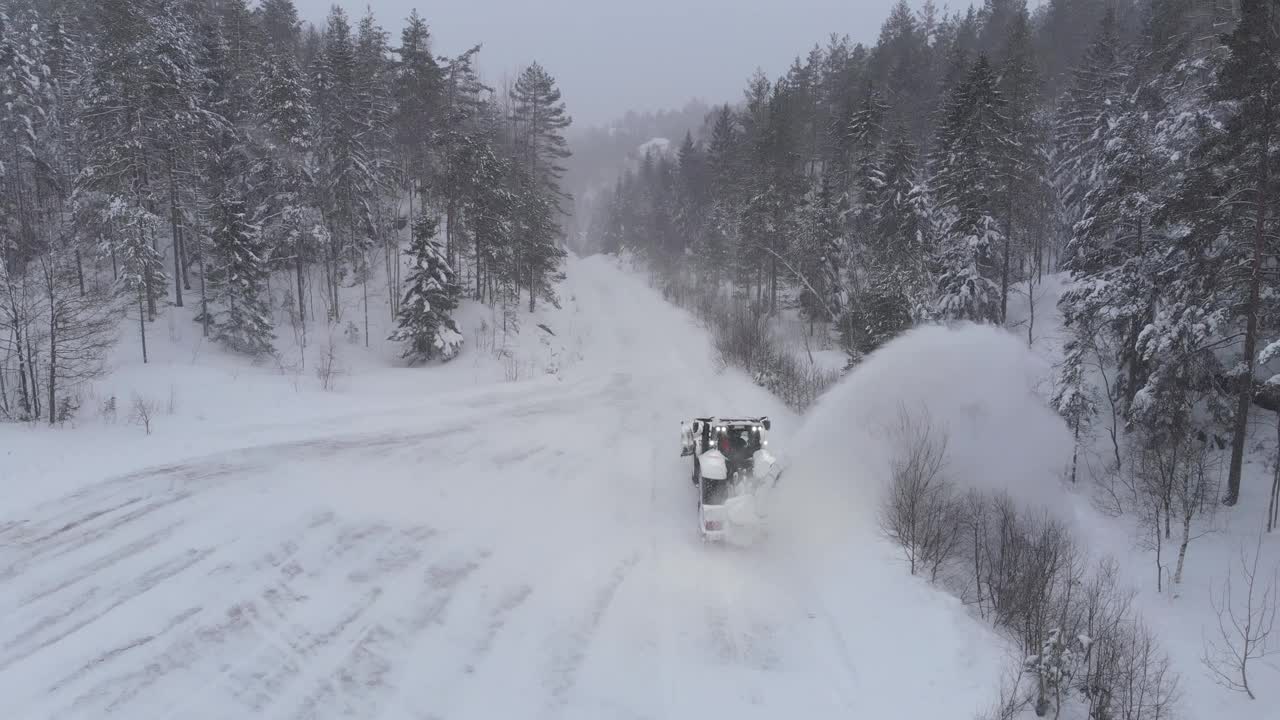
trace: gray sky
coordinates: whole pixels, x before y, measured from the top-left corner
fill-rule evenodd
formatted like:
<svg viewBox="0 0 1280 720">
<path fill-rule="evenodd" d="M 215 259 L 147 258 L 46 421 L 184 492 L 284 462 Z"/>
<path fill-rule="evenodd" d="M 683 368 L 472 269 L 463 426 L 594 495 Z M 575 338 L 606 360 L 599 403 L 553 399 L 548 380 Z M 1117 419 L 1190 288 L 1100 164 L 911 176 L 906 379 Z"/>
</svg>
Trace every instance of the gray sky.
<svg viewBox="0 0 1280 720">
<path fill-rule="evenodd" d="M 794 57 L 835 32 L 849 35 L 854 41 L 873 42 L 893 0 L 442 0 L 345 0 L 338 2 L 354 17 L 362 16 L 369 5 L 396 42 L 404 19 L 415 6 L 431 26 L 437 54 L 453 54 L 481 42 L 480 66 L 488 83 L 499 87 L 503 78 L 531 61 L 540 61 L 556 78 L 576 126 L 602 124 L 630 109 L 645 110 L 679 107 L 694 96 L 712 103 L 739 99 L 750 73 L 759 65 L 772 78 L 785 71 Z M 295 0 L 304 19 L 321 24 L 335 0 Z"/>
</svg>

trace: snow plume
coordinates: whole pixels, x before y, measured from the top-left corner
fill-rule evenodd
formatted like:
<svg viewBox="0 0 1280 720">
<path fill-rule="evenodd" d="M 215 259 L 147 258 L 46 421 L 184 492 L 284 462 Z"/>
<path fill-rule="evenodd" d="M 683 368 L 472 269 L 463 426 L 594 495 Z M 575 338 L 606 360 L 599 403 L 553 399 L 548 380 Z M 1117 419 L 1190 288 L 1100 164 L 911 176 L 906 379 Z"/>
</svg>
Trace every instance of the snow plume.
<svg viewBox="0 0 1280 720">
<path fill-rule="evenodd" d="M 1060 478 L 1071 457 L 1072 440 L 1065 424 L 1051 409 L 1037 386 L 1051 369 L 1018 338 L 1000 328 L 967 324 L 950 327 L 926 326 L 910 331 L 878 350 L 823 396 L 798 429 L 786 453 L 790 461 L 777 496 L 771 533 L 821 548 L 856 535 L 877 534 L 877 514 L 900 440 L 903 415 L 930 423 L 935 437 L 946 436 L 945 474 L 961 490 L 1007 491 L 1019 503 L 1053 507 L 1061 506 Z"/>
</svg>

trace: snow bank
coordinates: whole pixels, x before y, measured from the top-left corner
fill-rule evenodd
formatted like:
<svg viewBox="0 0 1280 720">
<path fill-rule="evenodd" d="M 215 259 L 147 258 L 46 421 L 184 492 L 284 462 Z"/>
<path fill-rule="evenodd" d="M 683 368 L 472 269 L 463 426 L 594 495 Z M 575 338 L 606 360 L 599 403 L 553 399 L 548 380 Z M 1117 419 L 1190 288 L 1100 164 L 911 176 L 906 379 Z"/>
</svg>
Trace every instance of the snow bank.
<svg viewBox="0 0 1280 720">
<path fill-rule="evenodd" d="M 928 418 L 948 439 L 947 474 L 960 487 L 992 491 L 1005 490 L 1022 503 L 1056 507 L 1062 505 L 1061 472 L 1070 461 L 1072 442 L 1068 429 L 1036 389 L 1051 370 L 1045 360 L 1027 348 L 1025 341 L 1005 331 L 987 326 L 965 325 L 953 327 L 927 326 L 910 331 L 870 356 L 819 401 L 798 430 L 788 453 L 790 460 L 774 512 L 775 534 L 825 543 L 848 537 L 852 533 L 876 533 L 876 516 L 893 454 L 893 433 L 902 413 Z"/>
</svg>

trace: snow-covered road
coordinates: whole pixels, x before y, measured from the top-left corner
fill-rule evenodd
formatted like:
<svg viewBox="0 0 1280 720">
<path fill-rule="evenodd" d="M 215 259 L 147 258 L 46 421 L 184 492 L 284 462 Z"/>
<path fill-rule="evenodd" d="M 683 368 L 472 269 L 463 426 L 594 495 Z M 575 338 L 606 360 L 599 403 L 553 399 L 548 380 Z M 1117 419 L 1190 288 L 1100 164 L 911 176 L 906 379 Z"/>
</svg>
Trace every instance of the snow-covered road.
<svg viewBox="0 0 1280 720">
<path fill-rule="evenodd" d="M 571 262 L 561 325 L 580 335 L 584 359 L 561 379 L 475 388 L 315 422 L 313 437 L 264 444 L 247 435 L 243 448 L 104 479 L 89 477 L 73 492 L 38 505 L 0 510 L 0 718 L 275 718 L 314 717 L 408 718 L 967 717 L 988 699 L 996 677 L 991 640 L 957 605 L 885 560 L 881 547 L 850 551 L 840 566 L 821 569 L 785 541 L 750 549 L 708 548 L 697 539 L 695 497 L 678 444 L 679 419 L 702 413 L 771 414 L 782 452 L 798 420 L 739 374 L 714 371 L 708 340 L 690 320 L 628 274 L 599 258 Z"/>
</svg>

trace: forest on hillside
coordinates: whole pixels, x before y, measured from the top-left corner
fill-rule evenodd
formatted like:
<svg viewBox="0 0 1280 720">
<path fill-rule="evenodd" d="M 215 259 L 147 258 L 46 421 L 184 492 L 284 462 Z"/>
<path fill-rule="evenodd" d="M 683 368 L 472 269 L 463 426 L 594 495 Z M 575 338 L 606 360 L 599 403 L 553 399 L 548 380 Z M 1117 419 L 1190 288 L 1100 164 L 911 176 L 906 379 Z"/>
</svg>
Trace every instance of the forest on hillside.
<svg viewBox="0 0 1280 720">
<path fill-rule="evenodd" d="M 436 56 L 428 23 L 414 10 L 394 37 L 369 13 L 357 19 L 335 4 L 322 26 L 303 25 L 291 0 L 130 0 L 0 0 L 0 419 L 57 422 L 75 414 L 79 384 L 99 373 L 126 317 L 145 362 L 149 329 L 168 307 L 191 307 L 204 335 L 234 352 L 257 357 L 272 355 L 280 322 L 303 328 L 315 322 L 353 326 L 369 344 L 370 277 L 380 277 L 378 311 L 387 306 L 399 324 L 394 336 L 410 361 L 450 358 L 463 340 L 449 314 L 464 295 L 505 308 L 551 300 L 563 257 L 561 222 L 569 199 L 560 189 L 569 118 L 552 75 L 535 62 L 502 90 L 485 86 L 474 67 L 479 45 L 455 57 Z"/>
<path fill-rule="evenodd" d="M 853 362 L 911 327 L 930 322 L 1006 323 L 1015 304 L 1032 317 L 1060 311 L 1067 333 L 1054 402 L 1080 441 L 1096 432 L 1110 434 L 1120 464 L 1120 436 L 1173 452 L 1179 469 L 1220 450 L 1228 453 L 1226 504 L 1237 502 L 1248 432 L 1280 408 L 1280 376 L 1273 361 L 1280 353 L 1280 245 L 1275 164 L 1280 138 L 1280 9 L 1268 0 L 1049 0 L 1031 11 L 1024 0 L 989 0 L 952 13 L 898 2 L 870 47 L 833 35 L 774 80 L 757 71 L 739 102 L 718 108 L 672 154 L 653 153 L 594 208 L 591 224 L 605 251 L 632 250 L 648 260 L 672 292 L 704 296 L 732 289 L 735 304 L 767 317 L 792 298 L 805 317 L 834 329 Z M 1038 286 L 1053 272 L 1071 280 L 1057 308 L 1035 306 Z"/>
</svg>

